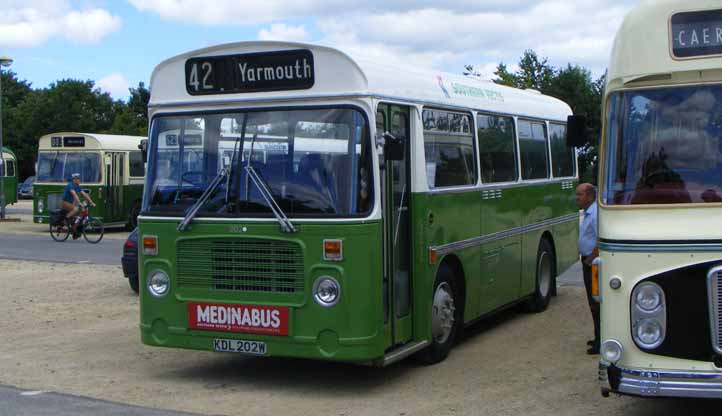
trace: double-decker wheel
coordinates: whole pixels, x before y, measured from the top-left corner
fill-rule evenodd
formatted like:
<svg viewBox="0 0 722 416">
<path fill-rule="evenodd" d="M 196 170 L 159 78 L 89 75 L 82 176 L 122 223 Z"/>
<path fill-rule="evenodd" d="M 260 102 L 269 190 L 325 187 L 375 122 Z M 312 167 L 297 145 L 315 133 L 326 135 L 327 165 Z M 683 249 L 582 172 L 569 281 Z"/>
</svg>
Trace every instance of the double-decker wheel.
<svg viewBox="0 0 722 416">
<path fill-rule="evenodd" d="M 89 243 L 94 244 L 98 243 L 102 240 L 104 233 L 104 227 L 103 222 L 95 218 L 91 218 L 84 224 L 82 233 L 85 240 Z"/>
<path fill-rule="evenodd" d="M 64 219 L 61 224 L 57 225 L 50 224 L 49 231 L 50 235 L 54 241 L 59 242 L 63 242 L 69 238 L 70 232 L 70 228 Z"/>
</svg>

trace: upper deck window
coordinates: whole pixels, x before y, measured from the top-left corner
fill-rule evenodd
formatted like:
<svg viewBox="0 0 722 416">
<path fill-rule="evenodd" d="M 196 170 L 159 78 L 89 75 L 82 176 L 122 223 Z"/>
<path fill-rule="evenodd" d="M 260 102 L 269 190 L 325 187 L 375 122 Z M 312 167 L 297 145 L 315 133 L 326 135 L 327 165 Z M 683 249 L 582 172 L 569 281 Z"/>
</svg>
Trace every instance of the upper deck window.
<svg viewBox="0 0 722 416">
<path fill-rule="evenodd" d="M 603 192 L 603 203 L 612 205 L 711 203 L 722 202 L 722 85 L 712 86 L 673 87 L 613 93 L 608 99 L 606 115 L 606 154 L 605 161 L 606 177 Z"/>
</svg>

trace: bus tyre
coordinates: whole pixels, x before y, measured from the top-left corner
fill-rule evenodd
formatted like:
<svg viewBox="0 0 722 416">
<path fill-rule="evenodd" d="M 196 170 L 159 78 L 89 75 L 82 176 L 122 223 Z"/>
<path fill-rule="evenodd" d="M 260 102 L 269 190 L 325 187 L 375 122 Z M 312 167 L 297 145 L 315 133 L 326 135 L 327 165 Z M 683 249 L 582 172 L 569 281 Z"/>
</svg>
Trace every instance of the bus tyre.
<svg viewBox="0 0 722 416">
<path fill-rule="evenodd" d="M 542 239 L 539 245 L 536 262 L 536 284 L 534 293 L 530 299 L 526 302 L 525 307 L 526 311 L 537 313 L 542 312 L 547 309 L 552 294 L 554 281 L 555 268 L 555 263 L 554 254 L 550 244 L 546 239 Z"/>
<path fill-rule="evenodd" d="M 442 264 L 438 271 L 434 286 L 431 311 L 431 322 L 432 330 L 430 344 L 427 348 L 420 352 L 418 358 L 426 364 L 438 363 L 446 358 L 454 344 L 462 318 L 459 295 L 452 270 L 448 265 Z"/>
<path fill-rule="evenodd" d="M 135 293 L 135 294 L 139 294 L 139 279 L 138 275 L 131 275 L 128 277 L 129 285 L 131 288 Z"/>
<path fill-rule="evenodd" d="M 141 207 L 141 203 L 139 201 L 135 201 L 133 205 L 130 212 L 129 221 L 128 223 L 129 231 L 131 231 L 136 228 L 138 223 L 137 218 L 140 212 Z"/>
</svg>

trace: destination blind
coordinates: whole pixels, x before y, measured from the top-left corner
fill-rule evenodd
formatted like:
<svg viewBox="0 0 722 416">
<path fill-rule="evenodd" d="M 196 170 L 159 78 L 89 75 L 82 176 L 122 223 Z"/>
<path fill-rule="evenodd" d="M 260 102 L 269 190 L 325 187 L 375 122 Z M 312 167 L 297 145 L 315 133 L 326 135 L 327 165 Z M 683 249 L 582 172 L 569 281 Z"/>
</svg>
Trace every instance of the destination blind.
<svg viewBox="0 0 722 416">
<path fill-rule="evenodd" d="M 310 50 L 291 50 L 283 51 L 191 58 L 187 60 L 185 66 L 186 92 L 193 95 L 244 93 L 270 91 L 309 89 L 314 85 L 315 76 L 313 56 Z"/>
<path fill-rule="evenodd" d="M 671 31 L 672 53 L 674 57 L 683 58 L 699 57 L 722 54 L 722 10 L 706 10 L 708 11 L 685 12 L 674 14 L 671 19 Z"/>
</svg>

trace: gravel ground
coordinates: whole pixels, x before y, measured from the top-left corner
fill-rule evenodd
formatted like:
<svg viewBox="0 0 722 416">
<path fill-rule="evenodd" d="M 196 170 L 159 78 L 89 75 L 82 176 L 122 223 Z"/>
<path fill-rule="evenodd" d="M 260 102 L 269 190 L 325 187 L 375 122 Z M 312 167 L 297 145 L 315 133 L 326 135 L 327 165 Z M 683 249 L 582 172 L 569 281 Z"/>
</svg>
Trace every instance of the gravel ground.
<svg viewBox="0 0 722 416">
<path fill-rule="evenodd" d="M 240 415 L 496 415 L 647 415 L 718 414 L 720 401 L 670 400 L 650 400 L 626 397 L 601 398 L 596 380 L 597 357 L 585 355 L 585 344 L 591 332 L 582 288 L 563 286 L 545 314 L 530 315 L 511 310 L 472 327 L 447 360 L 435 366 L 424 366 L 411 359 L 383 369 L 334 363 L 270 358 L 252 358 L 221 354 L 146 347 L 140 343 L 138 326 L 138 298 L 130 291 L 119 267 L 0 260 L 0 372 L 0 384 L 73 394 L 137 405 L 209 414 Z"/>
</svg>

